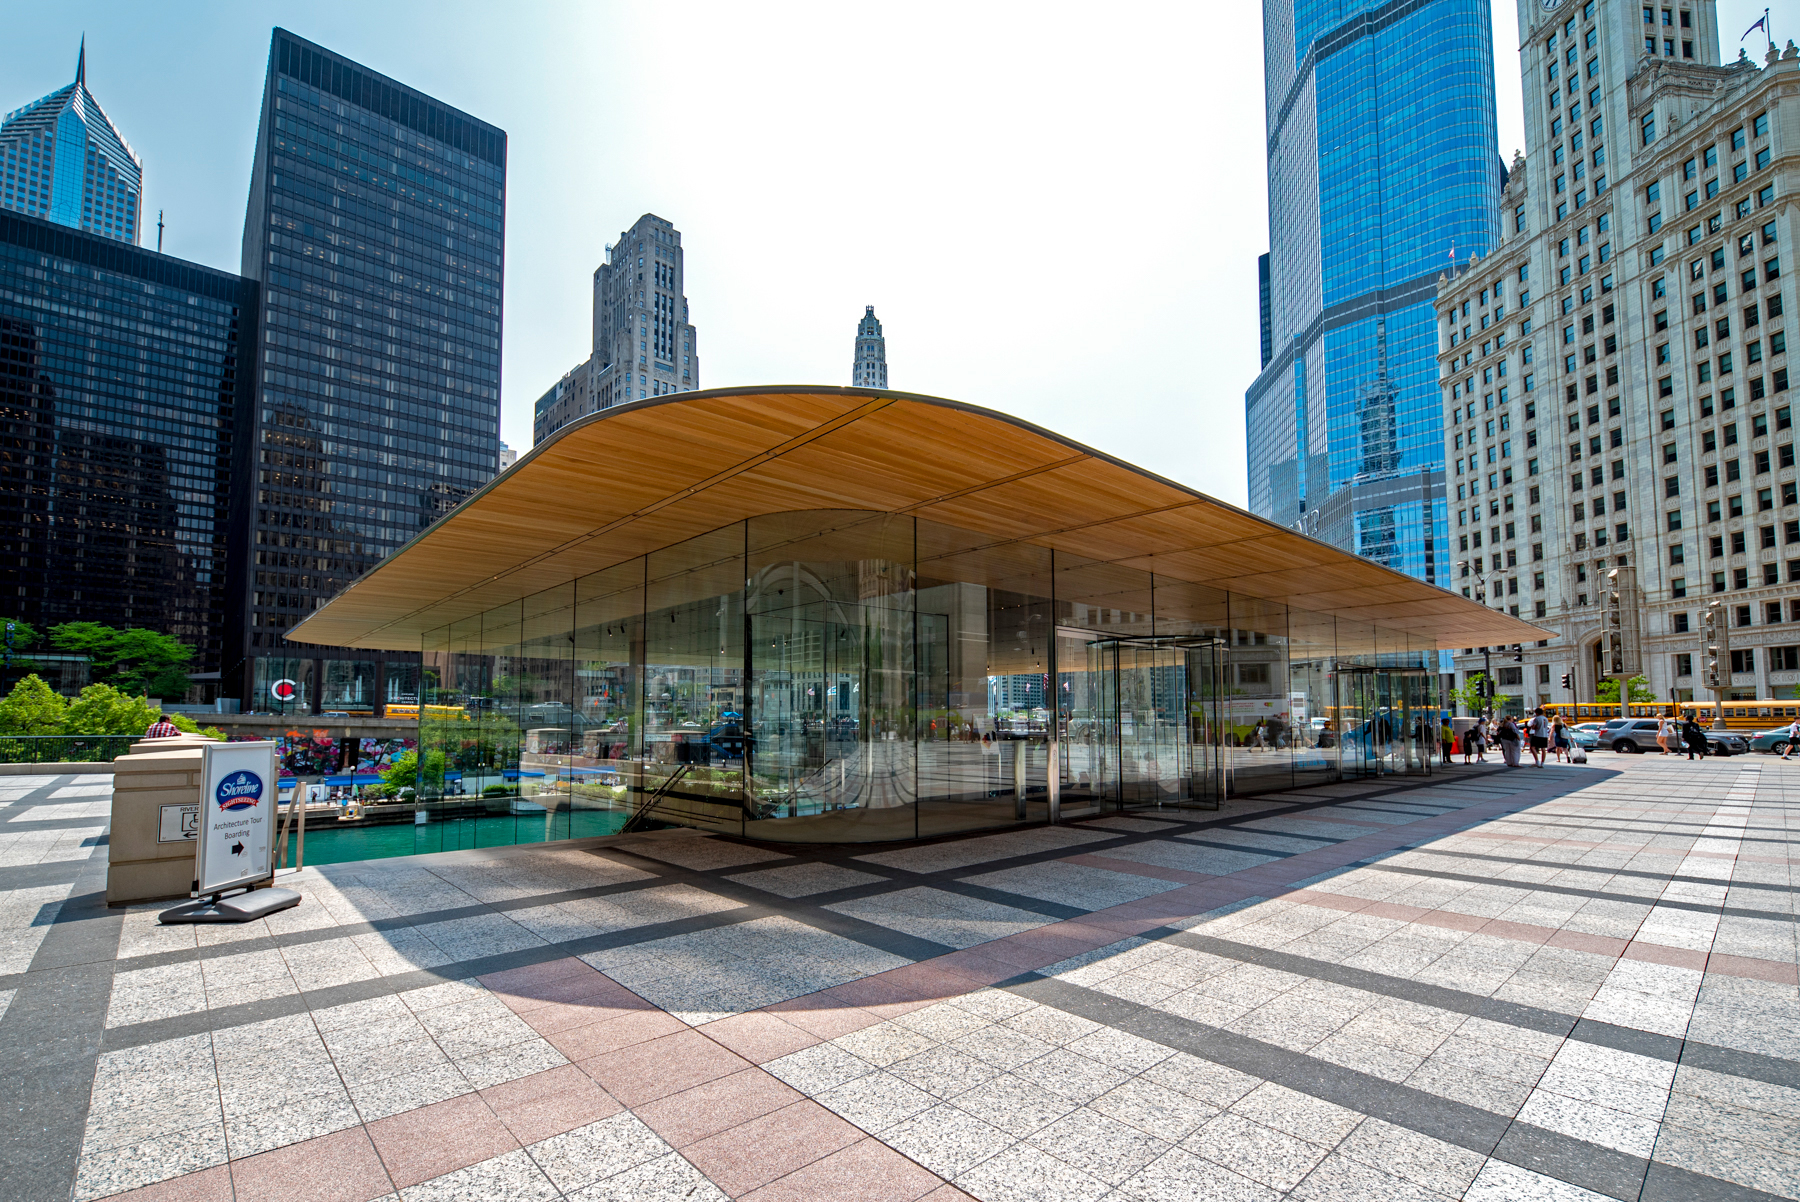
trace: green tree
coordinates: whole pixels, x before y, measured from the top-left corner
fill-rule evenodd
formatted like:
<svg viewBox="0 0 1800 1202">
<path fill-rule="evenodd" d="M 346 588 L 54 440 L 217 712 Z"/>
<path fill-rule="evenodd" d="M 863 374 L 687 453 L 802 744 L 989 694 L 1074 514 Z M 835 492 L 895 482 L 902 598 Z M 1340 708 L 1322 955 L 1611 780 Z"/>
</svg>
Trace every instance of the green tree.
<svg viewBox="0 0 1800 1202">
<path fill-rule="evenodd" d="M 124 693 L 178 700 L 186 694 L 190 685 L 187 670 L 192 658 L 192 650 L 173 637 L 139 627 L 120 629 L 93 622 L 72 622 L 52 627 L 49 633 L 51 644 L 62 651 L 89 657 L 91 678 L 97 683 L 110 685 Z"/>
<path fill-rule="evenodd" d="M 161 717 L 160 710 L 150 705 L 144 698 L 128 695 L 108 684 L 98 683 L 85 687 L 78 698 L 69 705 L 65 720 L 65 733 L 87 735 L 141 735 Z"/>
<path fill-rule="evenodd" d="M 399 756 L 382 774 L 384 796 L 396 796 L 403 788 L 415 788 L 420 796 L 439 796 L 442 792 L 446 759 L 443 750 L 430 750 L 425 755 L 422 781 L 418 751 L 408 751 Z"/>
<path fill-rule="evenodd" d="M 19 682 L 4 699 L 0 699 L 0 733 L 16 735 L 55 735 L 63 732 L 66 719 L 67 702 L 34 673 Z"/>
<path fill-rule="evenodd" d="M 1486 707 L 1489 701 L 1484 692 L 1488 676 L 1482 672 L 1476 672 L 1468 675 L 1464 683 L 1452 689 L 1452 696 L 1465 711 L 1471 714 L 1480 714 Z"/>
<path fill-rule="evenodd" d="M 1628 679 L 1630 703 L 1654 703 L 1659 699 L 1650 687 L 1647 678 L 1638 674 Z M 1618 704 L 1620 700 L 1620 682 L 1615 678 L 1605 678 L 1598 682 L 1595 689 L 1595 699 L 1597 703 L 1608 704 Z"/>
</svg>

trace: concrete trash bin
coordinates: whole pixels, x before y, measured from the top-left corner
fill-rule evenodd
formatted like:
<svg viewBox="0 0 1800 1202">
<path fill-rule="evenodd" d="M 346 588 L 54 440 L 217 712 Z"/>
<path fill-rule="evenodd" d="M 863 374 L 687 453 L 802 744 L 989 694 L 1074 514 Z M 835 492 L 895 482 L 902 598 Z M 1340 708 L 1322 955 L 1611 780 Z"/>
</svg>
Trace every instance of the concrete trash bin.
<svg viewBox="0 0 1800 1202">
<path fill-rule="evenodd" d="M 194 884 L 203 759 L 201 747 L 213 741 L 197 734 L 142 740 L 113 762 L 113 787 L 106 902 L 112 906 L 189 896 Z"/>
</svg>

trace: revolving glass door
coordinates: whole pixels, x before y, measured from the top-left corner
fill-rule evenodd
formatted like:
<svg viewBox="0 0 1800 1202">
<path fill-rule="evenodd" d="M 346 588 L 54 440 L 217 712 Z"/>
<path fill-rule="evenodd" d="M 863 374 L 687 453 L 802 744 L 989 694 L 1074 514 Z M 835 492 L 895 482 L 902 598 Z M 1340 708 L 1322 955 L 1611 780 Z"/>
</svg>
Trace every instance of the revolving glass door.
<svg viewBox="0 0 1800 1202">
<path fill-rule="evenodd" d="M 1100 639 L 1089 644 L 1089 670 L 1098 711 L 1080 734 L 1081 747 L 1070 749 L 1091 766 L 1093 790 L 1102 809 L 1217 808 L 1228 787 L 1221 752 L 1223 677 L 1227 649 L 1220 641 L 1181 638 Z"/>
</svg>

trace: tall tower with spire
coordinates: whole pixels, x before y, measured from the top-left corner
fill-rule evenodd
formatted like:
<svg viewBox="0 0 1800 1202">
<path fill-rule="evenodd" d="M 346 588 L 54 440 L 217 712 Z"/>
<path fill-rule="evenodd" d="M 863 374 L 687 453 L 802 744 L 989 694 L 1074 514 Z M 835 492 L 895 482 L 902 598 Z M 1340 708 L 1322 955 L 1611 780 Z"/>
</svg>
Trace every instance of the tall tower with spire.
<svg viewBox="0 0 1800 1202">
<path fill-rule="evenodd" d="M 85 39 L 82 40 L 74 82 L 5 116 L 0 123 L 0 206 L 106 237 L 136 244 L 141 227 L 141 160 L 115 128 L 85 84 Z"/>
<path fill-rule="evenodd" d="M 888 377 L 885 356 L 885 342 L 880 324 L 871 305 L 866 307 L 865 315 L 858 325 L 852 387 L 888 388 Z"/>
</svg>

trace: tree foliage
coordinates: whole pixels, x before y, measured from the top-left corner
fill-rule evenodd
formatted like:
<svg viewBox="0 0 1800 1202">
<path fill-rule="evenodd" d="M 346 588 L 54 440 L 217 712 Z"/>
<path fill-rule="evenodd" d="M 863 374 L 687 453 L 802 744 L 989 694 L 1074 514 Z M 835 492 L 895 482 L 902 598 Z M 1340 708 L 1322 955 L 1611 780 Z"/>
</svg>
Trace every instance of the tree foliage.
<svg viewBox="0 0 1800 1202">
<path fill-rule="evenodd" d="M 140 736 L 164 714 L 141 697 L 131 697 L 106 684 L 90 684 L 74 701 L 68 701 L 53 691 L 34 673 L 21 680 L 0 703 L 0 735 L 117 735 Z M 166 715 L 179 730 L 222 740 L 225 736 L 216 728 L 200 728 L 193 720 L 182 714 Z"/>
<path fill-rule="evenodd" d="M 54 691 L 35 673 L 23 678 L 0 703 L 0 733 L 12 735 L 54 735 L 63 733 L 67 708 L 67 701 Z"/>
<path fill-rule="evenodd" d="M 1640 674 L 1628 679 L 1630 703 L 1652 703 L 1658 700 L 1656 693 L 1650 688 L 1648 679 Z M 1605 678 L 1596 683 L 1595 697 L 1596 703 L 1618 704 L 1620 699 L 1620 682 L 1615 678 Z"/>
<path fill-rule="evenodd" d="M 442 795 L 446 756 L 442 750 L 431 750 L 425 754 L 422 778 L 418 751 L 407 751 L 400 756 L 382 773 L 383 785 L 381 791 L 386 796 L 396 796 L 404 789 L 413 787 L 421 797 Z"/>
<path fill-rule="evenodd" d="M 109 685 L 124 693 L 178 700 L 187 694 L 190 683 L 187 670 L 193 656 L 192 650 L 173 637 L 139 627 L 117 628 L 87 621 L 60 624 L 49 631 L 50 643 L 60 651 L 89 657 L 91 678 L 95 683 Z"/>
<path fill-rule="evenodd" d="M 1465 711 L 1471 714 L 1479 714 L 1485 709 L 1488 703 L 1484 690 L 1487 677 L 1485 672 L 1475 672 L 1469 674 L 1463 684 L 1452 689 L 1452 696 Z"/>
</svg>

